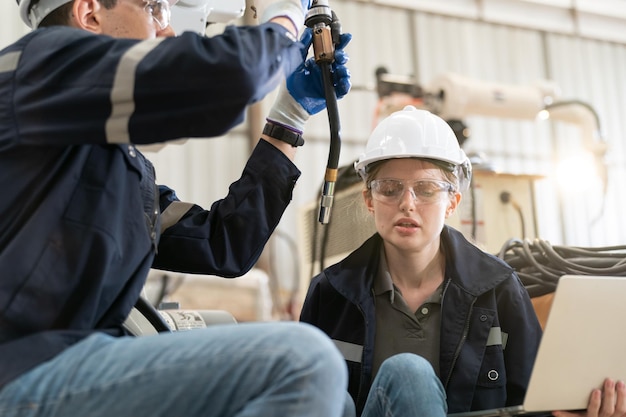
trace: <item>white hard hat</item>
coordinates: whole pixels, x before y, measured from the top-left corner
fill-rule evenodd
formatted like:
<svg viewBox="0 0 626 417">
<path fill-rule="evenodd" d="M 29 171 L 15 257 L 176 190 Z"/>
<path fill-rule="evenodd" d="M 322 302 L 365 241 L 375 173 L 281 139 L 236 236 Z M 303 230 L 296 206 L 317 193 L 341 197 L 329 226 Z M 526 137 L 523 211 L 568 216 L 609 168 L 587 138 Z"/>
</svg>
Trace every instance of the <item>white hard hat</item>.
<svg viewBox="0 0 626 417">
<path fill-rule="evenodd" d="M 354 164 L 356 170 L 362 178 L 365 178 L 366 167 L 373 162 L 389 159 L 400 158 L 422 158 L 442 162 L 446 168 L 457 176 L 461 190 L 465 189 L 471 180 L 471 164 L 465 153 L 460 147 L 455 134 L 447 122 L 429 111 L 418 109 L 413 106 L 409 105 L 402 110 L 393 113 L 379 123 L 369 137 L 365 151 Z"/>
<path fill-rule="evenodd" d="M 31 6 L 32 0 L 17 0 L 19 7 L 21 20 L 32 29 L 36 29 L 43 20 L 47 16 L 56 9 L 74 0 L 40 0 L 32 8 Z M 178 0 L 168 0 L 170 6 L 174 5 Z"/>
<path fill-rule="evenodd" d="M 28 26 L 33 29 L 36 29 L 44 18 L 49 14 L 56 9 L 73 0 L 41 0 L 31 8 L 32 0 L 17 0 L 19 6 L 21 19 Z"/>
</svg>

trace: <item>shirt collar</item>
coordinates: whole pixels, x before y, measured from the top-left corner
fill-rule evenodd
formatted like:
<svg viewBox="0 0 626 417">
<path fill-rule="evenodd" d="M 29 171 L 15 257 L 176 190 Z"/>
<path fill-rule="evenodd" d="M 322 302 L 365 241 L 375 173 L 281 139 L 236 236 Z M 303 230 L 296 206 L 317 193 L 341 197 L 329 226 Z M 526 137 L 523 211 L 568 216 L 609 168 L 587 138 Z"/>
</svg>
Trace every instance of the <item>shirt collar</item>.
<svg viewBox="0 0 626 417">
<path fill-rule="evenodd" d="M 390 274 L 388 266 L 384 249 L 384 246 L 381 245 L 380 252 L 380 257 L 379 268 L 376 276 L 374 280 L 373 290 L 375 296 L 378 296 L 388 292 L 390 293 L 390 302 L 393 303 L 394 299 L 394 286 Z"/>
</svg>

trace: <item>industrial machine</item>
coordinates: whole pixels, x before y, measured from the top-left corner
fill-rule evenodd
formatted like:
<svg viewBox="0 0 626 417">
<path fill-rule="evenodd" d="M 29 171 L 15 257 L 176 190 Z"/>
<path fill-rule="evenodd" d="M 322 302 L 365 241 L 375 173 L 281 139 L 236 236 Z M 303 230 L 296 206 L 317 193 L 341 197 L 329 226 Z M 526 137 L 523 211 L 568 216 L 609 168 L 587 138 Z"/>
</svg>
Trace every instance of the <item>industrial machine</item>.
<svg viewBox="0 0 626 417">
<path fill-rule="evenodd" d="M 522 86 L 490 82 L 474 79 L 455 73 L 445 73 L 438 76 L 425 86 L 421 86 L 409 77 L 390 75 L 385 68 L 380 68 L 376 71 L 377 89 L 380 101 L 379 106 L 379 114 L 383 116 L 401 108 L 404 104 L 412 104 L 430 111 L 438 115 L 448 122 L 456 133 L 461 145 L 467 137 L 467 127 L 462 120 L 468 116 L 483 116 L 487 117 L 532 120 L 539 117 L 574 124 L 580 128 L 584 146 L 593 154 L 597 164 L 598 171 L 606 184 L 606 169 L 604 158 L 607 148 L 601 133 L 599 118 L 592 106 L 580 100 L 561 99 L 558 85 L 549 81 L 540 81 L 534 85 Z"/>
</svg>

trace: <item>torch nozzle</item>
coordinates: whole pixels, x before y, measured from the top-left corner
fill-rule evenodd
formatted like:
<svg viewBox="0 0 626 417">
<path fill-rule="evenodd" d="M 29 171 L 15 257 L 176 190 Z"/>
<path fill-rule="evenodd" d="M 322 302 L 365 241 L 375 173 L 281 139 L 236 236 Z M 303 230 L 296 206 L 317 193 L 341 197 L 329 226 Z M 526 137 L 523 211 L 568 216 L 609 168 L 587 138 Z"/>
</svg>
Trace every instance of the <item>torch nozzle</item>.
<svg viewBox="0 0 626 417">
<path fill-rule="evenodd" d="M 305 17 L 305 25 L 310 28 L 314 28 L 315 26 L 320 24 L 329 25 L 332 23 L 332 12 L 329 5 L 327 0 L 314 0 L 311 5 Z"/>
</svg>

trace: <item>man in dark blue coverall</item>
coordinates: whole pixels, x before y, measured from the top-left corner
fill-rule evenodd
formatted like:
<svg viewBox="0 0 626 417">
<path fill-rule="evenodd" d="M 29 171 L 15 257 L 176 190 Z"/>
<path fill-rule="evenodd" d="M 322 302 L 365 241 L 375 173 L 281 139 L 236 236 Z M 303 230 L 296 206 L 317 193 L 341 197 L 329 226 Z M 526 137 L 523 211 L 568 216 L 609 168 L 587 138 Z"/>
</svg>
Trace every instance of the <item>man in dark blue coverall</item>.
<svg viewBox="0 0 626 417">
<path fill-rule="evenodd" d="M 212 327 L 195 331 L 135 337 L 126 334 L 122 325 L 142 291 L 149 268 L 236 277 L 252 268 L 287 206 L 300 171 L 292 163 L 306 118 L 325 107 L 320 74 L 311 61 L 304 61 L 310 37 L 297 41 L 309 0 L 256 0 L 259 26 L 226 28 L 223 34 L 209 38 L 189 32 L 173 37 L 168 0 L 22 0 L 20 7 L 23 20 L 34 30 L 0 52 L 0 218 L 0 417 L 28 416 L 117 417 L 340 416 L 347 375 L 341 358 L 328 338 L 308 325 L 296 323 L 259 323 Z M 285 75 L 288 79 L 268 117 L 268 123 L 239 180 L 232 184 L 226 197 L 214 203 L 209 211 L 178 200 L 173 190 L 156 184 L 152 164 L 133 146 L 190 137 L 212 137 L 223 134 L 242 121 L 245 108 L 276 88 Z M 350 83 L 343 49 L 351 37 L 345 34 L 337 48 L 334 69 L 336 94 L 340 97 L 348 92 Z"/>
</svg>

